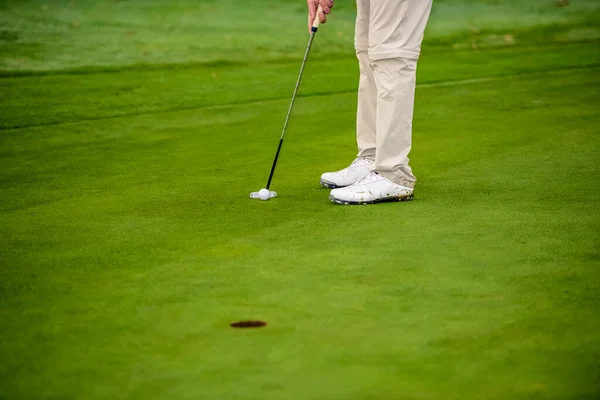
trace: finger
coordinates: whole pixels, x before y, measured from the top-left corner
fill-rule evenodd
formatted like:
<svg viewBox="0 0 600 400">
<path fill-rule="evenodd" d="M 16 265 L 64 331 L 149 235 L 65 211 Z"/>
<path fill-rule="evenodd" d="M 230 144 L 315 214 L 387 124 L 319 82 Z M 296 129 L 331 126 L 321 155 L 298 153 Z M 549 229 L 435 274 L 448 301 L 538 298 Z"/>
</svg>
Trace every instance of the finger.
<svg viewBox="0 0 600 400">
<path fill-rule="evenodd" d="M 330 10 L 334 5 L 334 0 L 320 0 L 320 4 L 323 9 L 325 10 L 326 8 Z"/>
<path fill-rule="evenodd" d="M 323 12 L 319 12 L 319 17 L 320 23 L 326 23 L 327 18 L 325 13 Z"/>
<path fill-rule="evenodd" d="M 316 9 L 310 8 L 309 7 L 308 24 L 308 29 L 310 34 L 312 27 L 314 21 L 316 17 Z"/>
</svg>

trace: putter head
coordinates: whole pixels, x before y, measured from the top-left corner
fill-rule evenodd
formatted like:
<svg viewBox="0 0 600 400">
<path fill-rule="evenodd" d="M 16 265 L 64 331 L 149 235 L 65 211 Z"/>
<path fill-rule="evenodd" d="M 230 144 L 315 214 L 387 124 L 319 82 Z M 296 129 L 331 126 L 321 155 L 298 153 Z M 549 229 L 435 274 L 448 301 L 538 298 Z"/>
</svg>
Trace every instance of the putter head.
<svg viewBox="0 0 600 400">
<path fill-rule="evenodd" d="M 250 194 L 250 198 L 253 199 L 258 199 L 259 197 L 259 192 L 251 192 Z M 272 198 L 277 197 L 277 193 L 274 191 L 270 191 L 269 194 L 270 194 L 269 198 Z"/>
</svg>

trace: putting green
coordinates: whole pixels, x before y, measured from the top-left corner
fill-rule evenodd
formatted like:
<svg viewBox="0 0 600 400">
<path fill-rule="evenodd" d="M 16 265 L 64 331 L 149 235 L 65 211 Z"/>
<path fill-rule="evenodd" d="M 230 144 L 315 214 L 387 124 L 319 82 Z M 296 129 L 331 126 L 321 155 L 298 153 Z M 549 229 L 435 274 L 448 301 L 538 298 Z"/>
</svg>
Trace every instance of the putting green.
<svg viewBox="0 0 600 400">
<path fill-rule="evenodd" d="M 183 55 L 194 31 L 187 22 L 164 39 L 183 60 L 156 54 L 159 64 L 140 65 L 136 51 L 121 62 L 107 63 L 110 48 L 69 56 L 50 39 L 18 50 L 6 39 L 0 90 L 0 327 L 0 399 L 502 399 L 590 399 L 598 397 L 600 342 L 600 268 L 599 166 L 600 50 L 588 21 L 598 17 L 591 1 L 545 10 L 540 2 L 510 11 L 539 17 L 538 30 L 524 19 L 487 15 L 492 2 L 468 8 L 474 3 L 439 1 L 442 10 L 469 9 L 485 36 L 508 30 L 518 41 L 501 45 L 479 38 L 475 49 L 462 46 L 477 32 L 436 12 L 419 70 L 412 165 L 418 179 L 414 202 L 350 207 L 335 206 L 327 200 L 328 191 L 317 186 L 320 173 L 342 167 L 354 157 L 356 64 L 336 26 L 351 30 L 352 7 L 341 4 L 339 16 L 321 30 L 295 108 L 272 187 L 279 197 L 265 202 L 247 198 L 265 184 L 306 42 L 290 47 L 256 33 L 248 48 L 275 46 L 257 61 L 237 59 L 219 63 Z M 0 4 L 15 20 L 55 27 L 56 41 L 78 36 L 70 45 L 93 50 L 98 36 L 143 23 L 131 2 L 85 2 L 69 11 L 63 8 L 40 20 L 6 1 Z M 175 8 L 159 1 L 140 3 L 144 13 L 159 3 L 167 21 L 188 21 L 189 13 L 217 13 L 230 2 L 201 2 Z M 259 2 L 251 2 L 216 21 L 236 34 L 236 15 L 261 15 Z M 294 21 L 304 6 L 286 4 L 268 12 Z M 56 21 L 71 20 L 77 12 L 84 32 L 79 36 L 62 29 Z M 261 319 L 269 325 L 253 329 L 231 329 L 230 322 Z M 260 32 L 258 21 L 249 17 L 237 33 Z M 35 52 L 27 69 L 13 63 L 26 50 Z M 143 30 L 147 43 L 163 48 L 151 29 Z M 326 45 L 338 45 L 339 57 L 327 56 Z M 40 38 L 15 23 L 22 37 Z M 559 35 L 586 31 L 568 42 Z M 198 46 L 215 46 L 209 34 Z M 548 33 L 549 24 L 562 24 L 560 29 Z"/>
</svg>

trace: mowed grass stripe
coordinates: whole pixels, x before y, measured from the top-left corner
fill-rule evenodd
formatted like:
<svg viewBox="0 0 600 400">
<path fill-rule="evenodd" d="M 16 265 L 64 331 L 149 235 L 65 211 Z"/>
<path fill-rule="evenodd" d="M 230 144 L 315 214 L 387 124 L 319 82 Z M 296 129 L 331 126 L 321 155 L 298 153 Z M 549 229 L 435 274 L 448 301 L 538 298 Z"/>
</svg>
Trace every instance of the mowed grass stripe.
<svg viewBox="0 0 600 400">
<path fill-rule="evenodd" d="M 0 68 L 9 71 L 57 70 L 90 66 L 128 66 L 134 64 L 164 64 L 198 62 L 237 62 L 278 60 L 303 51 L 307 34 L 305 27 L 306 12 L 304 4 L 246 0 L 242 6 L 232 1 L 216 0 L 195 1 L 181 0 L 176 6 L 161 1 L 149 3 L 103 2 L 81 0 L 73 4 L 59 1 L 51 4 L 44 0 L 30 0 L 25 3 L 4 2 L 0 22 L 2 26 Z M 519 44 L 538 44 L 599 38 L 600 8 L 595 0 L 580 0 L 566 4 L 543 0 L 508 0 L 495 4 L 473 0 L 448 1 L 440 0 L 433 8 L 425 38 L 425 46 L 436 50 L 490 47 Z M 319 46 L 313 50 L 313 58 L 345 56 L 353 53 L 352 42 L 356 11 L 353 2 L 336 4 L 335 11 L 319 34 Z M 278 21 L 266 29 L 264 21 Z"/>
<path fill-rule="evenodd" d="M 281 100 L 285 98 L 270 98 L 258 100 L 249 100 L 237 102 L 214 105 L 181 107 L 170 109 L 165 108 L 160 110 L 118 115 L 119 116 L 107 116 L 83 119 L 65 122 L 54 122 L 42 124 L 33 124 L 5 129 L 0 129 L 5 131 L 18 130 L 25 128 L 77 123 L 85 121 L 94 121 L 108 119 L 123 118 L 151 114 L 177 112 L 188 110 L 196 110 L 207 109 L 215 111 L 232 107 L 255 104 L 263 104 L 282 101 Z M 418 88 L 432 87 L 455 86 L 473 84 L 496 81 L 505 79 L 524 78 L 524 77 L 537 78 L 541 76 L 549 76 L 583 70 L 592 73 L 597 73 L 600 67 L 600 64 L 578 67 L 573 67 L 550 70 L 538 73 L 525 73 L 514 75 L 503 75 L 494 77 L 457 80 L 439 81 L 427 83 L 421 83 L 417 84 Z M 343 94 L 354 93 L 357 89 L 342 90 L 309 94 L 298 94 L 296 98 L 310 98 Z"/>
<path fill-rule="evenodd" d="M 165 71 L 132 71 L 84 76 L 49 76 L 0 79 L 0 85 L 5 96 L 0 99 L 0 105 L 5 110 L 0 117 L 0 130 L 84 120 L 90 120 L 173 110 L 192 109 L 213 106 L 290 98 L 298 73 L 301 55 L 297 64 L 280 64 L 243 67 L 228 67 L 209 69 Z M 420 84 L 539 73 L 572 68 L 590 68 L 600 64 L 600 54 L 595 42 L 532 48 L 510 48 L 486 51 L 424 54 L 420 63 L 418 77 Z M 351 59 L 330 61 L 312 61 L 308 63 L 300 95 L 305 96 L 355 91 L 358 79 L 357 63 Z"/>
</svg>

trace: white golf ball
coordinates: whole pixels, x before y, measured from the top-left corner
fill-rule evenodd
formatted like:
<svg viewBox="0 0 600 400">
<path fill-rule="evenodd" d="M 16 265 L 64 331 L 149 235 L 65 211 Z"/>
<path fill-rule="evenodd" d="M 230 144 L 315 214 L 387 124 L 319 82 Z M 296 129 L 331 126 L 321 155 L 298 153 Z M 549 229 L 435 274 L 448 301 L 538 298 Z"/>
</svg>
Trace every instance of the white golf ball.
<svg viewBox="0 0 600 400">
<path fill-rule="evenodd" d="M 258 195 L 261 200 L 268 200 L 270 197 L 270 191 L 264 188 L 258 192 Z"/>
</svg>

